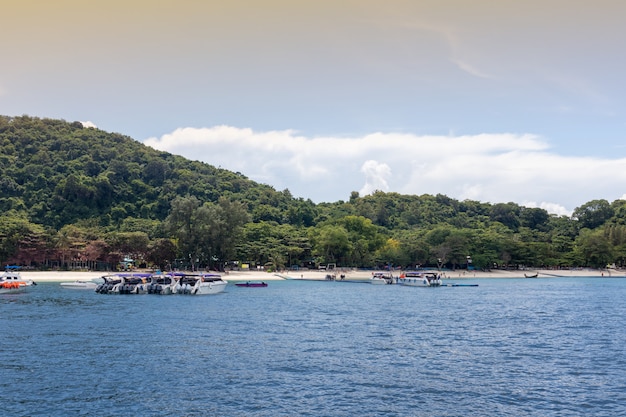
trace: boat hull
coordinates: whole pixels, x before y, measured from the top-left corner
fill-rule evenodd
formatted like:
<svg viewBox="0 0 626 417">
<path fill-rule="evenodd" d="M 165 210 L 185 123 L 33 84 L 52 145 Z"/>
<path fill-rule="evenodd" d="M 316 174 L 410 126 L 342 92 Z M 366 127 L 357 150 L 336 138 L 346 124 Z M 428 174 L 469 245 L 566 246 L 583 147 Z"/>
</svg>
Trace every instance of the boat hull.
<svg viewBox="0 0 626 417">
<path fill-rule="evenodd" d="M 216 294 L 220 293 L 224 291 L 227 285 L 227 281 L 214 281 L 210 282 L 203 282 L 198 286 L 198 290 L 195 293 L 195 295 L 207 295 Z"/>
<path fill-rule="evenodd" d="M 397 283 L 401 285 L 407 286 L 420 287 L 438 287 L 442 286 L 442 281 L 439 275 L 435 273 L 431 272 L 423 272 L 408 272 L 404 274 L 398 279 Z"/>
<path fill-rule="evenodd" d="M 421 279 L 415 278 L 402 278 L 398 280 L 398 284 L 406 286 L 419 287 L 432 287 L 441 286 L 441 282 L 430 282 L 425 278 Z"/>
<path fill-rule="evenodd" d="M 24 285 L 14 286 L 0 286 L 0 294 L 8 294 L 25 292 L 31 288 L 33 284 L 22 284 Z"/>
<path fill-rule="evenodd" d="M 374 285 L 386 285 L 393 284 L 395 280 L 393 276 L 389 273 L 385 273 L 378 272 L 374 273 L 370 279 L 370 283 Z"/>
<path fill-rule="evenodd" d="M 24 292 L 36 284 L 33 280 L 24 280 L 21 276 L 19 272 L 15 270 L 6 270 L 0 277 L 0 294 L 7 294 Z"/>
<path fill-rule="evenodd" d="M 60 283 L 60 286 L 67 289 L 86 290 L 95 290 L 98 286 L 98 284 L 94 282 L 84 281 L 75 281 L 73 282 L 64 282 Z"/>
</svg>

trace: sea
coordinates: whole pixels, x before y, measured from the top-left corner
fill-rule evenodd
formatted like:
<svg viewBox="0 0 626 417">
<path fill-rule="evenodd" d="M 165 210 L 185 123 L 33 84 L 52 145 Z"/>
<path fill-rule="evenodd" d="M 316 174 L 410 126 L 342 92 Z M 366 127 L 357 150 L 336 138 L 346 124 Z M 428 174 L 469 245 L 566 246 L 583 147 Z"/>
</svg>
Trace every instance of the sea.
<svg viewBox="0 0 626 417">
<path fill-rule="evenodd" d="M 626 416 L 626 278 L 539 278 L 535 279 L 479 279 L 445 280 L 442 288 L 425 288 L 346 282 L 289 280 L 271 281 L 266 288 L 243 288 L 229 284 L 224 294 L 200 296 L 104 295 L 89 291 L 63 289 L 58 283 L 41 283 L 27 293 L 0 295 L 0 416 L 526 416 Z M 478 286 L 450 286 L 454 283 Z"/>
</svg>

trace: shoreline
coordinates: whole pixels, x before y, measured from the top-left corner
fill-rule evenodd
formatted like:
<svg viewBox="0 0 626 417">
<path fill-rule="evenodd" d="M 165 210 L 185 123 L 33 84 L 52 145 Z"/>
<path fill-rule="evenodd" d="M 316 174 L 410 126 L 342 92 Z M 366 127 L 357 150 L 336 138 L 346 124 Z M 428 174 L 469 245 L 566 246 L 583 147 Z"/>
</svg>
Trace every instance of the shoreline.
<svg viewBox="0 0 626 417">
<path fill-rule="evenodd" d="M 609 278 L 626 278 L 626 270 L 600 269 L 582 269 L 564 270 L 536 269 L 531 270 L 507 271 L 503 270 L 483 271 L 468 271 L 464 270 L 450 271 L 442 271 L 443 280 L 453 280 L 507 278 L 526 278 L 525 274 L 530 276 L 536 273 L 538 278 L 602 277 Z M 219 273 L 223 279 L 229 282 L 285 280 L 325 280 L 330 271 L 305 270 L 299 271 L 287 270 L 278 272 L 252 271 L 231 271 Z M 20 271 L 21 276 L 25 279 L 31 279 L 36 282 L 70 282 L 78 280 L 88 281 L 97 279 L 107 275 L 115 274 L 115 272 L 97 271 Z M 369 279 L 374 271 L 362 270 L 338 270 L 333 272 L 338 278 L 342 273 L 347 281 L 361 281 Z M 393 276 L 399 276 L 402 271 L 394 271 Z"/>
</svg>

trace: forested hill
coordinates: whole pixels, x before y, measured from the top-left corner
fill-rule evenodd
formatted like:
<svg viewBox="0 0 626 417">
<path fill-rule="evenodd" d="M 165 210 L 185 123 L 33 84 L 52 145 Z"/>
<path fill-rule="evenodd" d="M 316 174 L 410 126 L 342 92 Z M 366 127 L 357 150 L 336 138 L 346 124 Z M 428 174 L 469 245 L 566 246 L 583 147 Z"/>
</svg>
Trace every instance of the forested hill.
<svg viewBox="0 0 626 417">
<path fill-rule="evenodd" d="M 193 195 L 201 201 L 216 202 L 221 195 L 246 202 L 251 210 L 259 211 L 286 208 L 293 198 L 287 193 L 278 192 L 269 186 L 256 183 L 242 175 L 150 148 L 129 137 L 92 128 L 84 128 L 80 122 L 69 123 L 61 120 L 42 119 L 23 116 L 13 118 L 0 116 L 0 164 L 2 171 L 0 182 L 0 210 L 6 212 L 12 209 L 21 212 L 26 212 L 31 222 L 58 229 L 83 219 L 98 218 L 101 225 L 116 224 L 128 217 L 164 220 L 169 213 L 171 201 L 178 196 Z"/>
<path fill-rule="evenodd" d="M 353 191 L 347 201 L 318 204 L 249 180 L 245 176 L 150 148 L 132 138 L 61 120 L 0 116 L 0 262 L 36 267 L 61 268 L 113 268 L 128 255 L 146 265 L 164 268 L 170 266 L 222 268 L 232 261 L 268 267 L 311 266 L 329 263 L 350 267 L 413 266 L 442 266 L 452 268 L 534 267 L 621 266 L 626 264 L 626 201 L 593 200 L 575 209 L 573 217 L 555 216 L 539 208 L 527 208 L 514 203 L 484 203 L 470 200 L 458 201 L 441 194 L 416 196 L 379 192 L 364 197 Z"/>
</svg>

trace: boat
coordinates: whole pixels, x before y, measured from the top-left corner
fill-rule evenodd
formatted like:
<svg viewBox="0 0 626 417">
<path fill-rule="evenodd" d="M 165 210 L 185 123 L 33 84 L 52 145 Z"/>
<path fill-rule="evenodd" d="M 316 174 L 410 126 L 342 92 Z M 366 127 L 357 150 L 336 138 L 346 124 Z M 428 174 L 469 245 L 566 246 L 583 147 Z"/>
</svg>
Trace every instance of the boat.
<svg viewBox="0 0 626 417">
<path fill-rule="evenodd" d="M 195 294 L 200 295 L 207 295 L 220 293 L 224 291 L 228 283 L 218 274 L 209 274 L 201 274 L 199 279 L 196 284 L 196 288 Z"/>
<path fill-rule="evenodd" d="M 203 295 L 207 295 L 220 293 L 224 291 L 228 283 L 218 274 L 208 273 L 198 274 L 176 273 L 174 275 L 179 277 L 172 289 L 172 293 L 180 294 Z"/>
<path fill-rule="evenodd" d="M 220 293 L 226 288 L 227 284 L 218 274 L 173 272 L 174 273 L 158 273 L 154 274 L 146 273 L 122 273 L 103 276 L 104 283 L 96 286 L 95 292 L 103 294 L 156 294 L 160 295 L 181 294 L 199 295 L 214 294 Z"/>
<path fill-rule="evenodd" d="M 60 286 L 67 289 L 92 290 L 95 290 L 98 286 L 99 285 L 95 282 L 91 281 L 75 280 L 77 281 L 69 282 L 62 282 L 61 281 Z"/>
<path fill-rule="evenodd" d="M 150 276 L 149 281 L 147 285 L 147 294 L 153 294 L 168 295 L 173 293 L 172 288 L 175 286 L 176 282 L 170 274 L 166 275 L 159 273 Z"/>
<path fill-rule="evenodd" d="M 5 268 L 5 272 L 0 276 L 0 294 L 15 293 L 22 292 L 37 284 L 31 280 L 24 280 L 21 276 L 18 266 L 11 266 L 7 265 Z"/>
<path fill-rule="evenodd" d="M 153 285 L 150 279 L 153 274 L 145 273 L 120 273 L 118 274 L 114 274 L 102 276 L 101 278 L 104 282 L 96 286 L 95 292 L 103 294 L 139 294 L 150 293 L 151 286 Z"/>
<path fill-rule="evenodd" d="M 267 283 L 263 282 L 247 282 L 243 283 L 235 283 L 236 286 L 241 287 L 267 287 L 268 285 Z"/>
<path fill-rule="evenodd" d="M 423 271 L 407 271 L 400 275 L 397 281 L 398 284 L 407 286 L 428 287 L 438 287 L 442 285 L 442 281 L 440 276 L 437 272 Z"/>
<path fill-rule="evenodd" d="M 528 274 L 524 273 L 525 278 L 536 278 L 538 277 L 538 273 L 532 274 Z"/>
<path fill-rule="evenodd" d="M 393 284 L 394 280 L 393 275 L 389 272 L 374 272 L 371 278 L 370 279 L 370 283 L 376 285 L 386 285 Z"/>
</svg>

